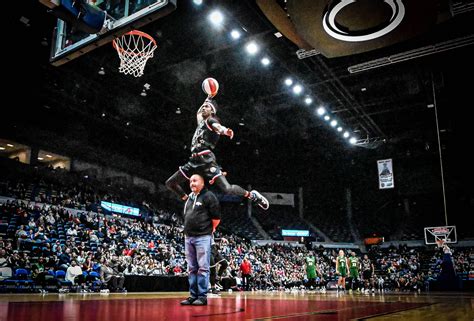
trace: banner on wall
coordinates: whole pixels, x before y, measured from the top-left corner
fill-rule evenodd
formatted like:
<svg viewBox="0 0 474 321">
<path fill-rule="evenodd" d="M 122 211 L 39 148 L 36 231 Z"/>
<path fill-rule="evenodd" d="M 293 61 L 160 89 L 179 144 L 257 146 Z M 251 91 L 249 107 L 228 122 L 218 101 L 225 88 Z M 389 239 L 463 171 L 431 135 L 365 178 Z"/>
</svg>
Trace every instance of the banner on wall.
<svg viewBox="0 0 474 321">
<path fill-rule="evenodd" d="M 293 208 L 295 204 L 294 199 L 294 194 L 286 193 L 271 193 L 263 192 L 262 194 L 266 197 L 271 205 L 284 205 L 293 206 Z"/>
<path fill-rule="evenodd" d="M 392 159 L 387 159 L 383 160 L 378 160 L 377 162 L 379 181 L 379 189 L 385 189 L 394 188 L 394 179 L 393 172 Z"/>
</svg>

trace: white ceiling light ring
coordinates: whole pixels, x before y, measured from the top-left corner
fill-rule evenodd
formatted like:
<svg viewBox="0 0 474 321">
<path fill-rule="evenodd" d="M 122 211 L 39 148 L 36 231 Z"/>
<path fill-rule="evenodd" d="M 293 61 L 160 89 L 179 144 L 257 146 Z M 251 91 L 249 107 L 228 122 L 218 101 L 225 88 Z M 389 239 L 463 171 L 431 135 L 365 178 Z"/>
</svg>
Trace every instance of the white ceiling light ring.
<svg viewBox="0 0 474 321">
<path fill-rule="evenodd" d="M 323 27 L 327 34 L 336 39 L 351 42 L 359 42 L 372 40 L 383 36 L 394 30 L 402 21 L 405 15 L 405 7 L 402 0 L 383 0 L 383 2 L 389 5 L 392 10 L 392 14 L 388 24 L 376 31 L 361 35 L 350 35 L 349 33 L 342 30 L 336 25 L 336 16 L 343 8 L 357 1 L 358 0 L 340 0 L 337 4 L 328 8 L 323 17 L 322 21 Z"/>
</svg>

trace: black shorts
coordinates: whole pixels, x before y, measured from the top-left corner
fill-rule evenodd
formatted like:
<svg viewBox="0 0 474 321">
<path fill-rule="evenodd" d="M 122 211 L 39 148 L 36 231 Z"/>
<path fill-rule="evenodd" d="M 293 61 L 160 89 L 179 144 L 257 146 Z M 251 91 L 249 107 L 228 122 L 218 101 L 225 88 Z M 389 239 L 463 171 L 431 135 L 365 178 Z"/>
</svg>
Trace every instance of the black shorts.
<svg viewBox="0 0 474 321">
<path fill-rule="evenodd" d="M 372 275 L 372 271 L 370 270 L 364 270 L 363 273 L 363 279 L 366 280 L 370 280 L 370 279 Z"/>
<path fill-rule="evenodd" d="M 215 154 L 211 152 L 207 154 L 194 157 L 190 157 L 188 162 L 184 165 L 179 167 L 179 170 L 182 174 L 185 177 L 189 180 L 192 175 L 196 174 L 200 175 L 211 184 L 213 184 L 216 178 L 222 175 L 221 167 L 217 164 Z"/>
</svg>

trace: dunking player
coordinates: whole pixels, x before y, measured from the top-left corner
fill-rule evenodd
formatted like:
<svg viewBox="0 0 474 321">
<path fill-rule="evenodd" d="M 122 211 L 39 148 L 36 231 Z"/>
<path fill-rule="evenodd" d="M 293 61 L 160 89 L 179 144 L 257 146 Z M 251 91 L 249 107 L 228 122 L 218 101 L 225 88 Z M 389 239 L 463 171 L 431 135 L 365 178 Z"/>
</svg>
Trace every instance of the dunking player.
<svg viewBox="0 0 474 321">
<path fill-rule="evenodd" d="M 184 201 L 188 198 L 181 185 L 194 174 L 199 174 L 205 178 L 210 184 L 215 184 L 225 193 L 249 198 L 253 202 L 265 210 L 269 208 L 269 202 L 265 197 L 255 190 L 248 191 L 237 185 L 231 185 L 224 176 L 220 166 L 218 165 L 213 151 L 221 135 L 224 135 L 233 138 L 234 134 L 233 130 L 222 125 L 216 117 L 217 105 L 210 95 L 204 102 L 197 112 L 197 126 L 191 144 L 191 156 L 188 162 L 170 177 L 166 182 L 166 186 L 180 197 Z"/>
</svg>

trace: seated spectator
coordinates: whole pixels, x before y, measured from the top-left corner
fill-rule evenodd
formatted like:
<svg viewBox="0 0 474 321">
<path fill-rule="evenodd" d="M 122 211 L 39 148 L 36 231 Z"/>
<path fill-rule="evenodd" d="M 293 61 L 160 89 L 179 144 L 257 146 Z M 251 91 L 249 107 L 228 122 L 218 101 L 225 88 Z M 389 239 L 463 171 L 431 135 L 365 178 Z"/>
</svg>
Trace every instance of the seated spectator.
<svg viewBox="0 0 474 321">
<path fill-rule="evenodd" d="M 19 229 L 16 231 L 15 236 L 17 239 L 17 249 L 20 249 L 21 243 L 21 242 L 27 238 L 28 234 L 25 230 L 24 226 L 22 224 Z"/>
<path fill-rule="evenodd" d="M 44 288 L 46 284 L 46 277 L 47 273 L 45 270 L 44 262 L 44 258 L 40 257 L 36 263 L 32 264 L 31 271 L 31 278 L 36 282 L 34 283 L 41 285 L 43 289 Z"/>
<path fill-rule="evenodd" d="M 82 269 L 77 263 L 74 259 L 73 261 L 72 259 L 71 264 L 67 269 L 66 272 L 65 280 L 70 281 L 74 284 L 78 283 L 82 283 L 82 281 L 79 277 L 81 276 L 82 278 L 82 273 L 83 273 Z"/>
<path fill-rule="evenodd" d="M 93 230 L 91 230 L 89 236 L 91 242 L 99 243 L 97 242 L 99 242 L 99 238 L 98 237 Z"/>
<path fill-rule="evenodd" d="M 66 235 L 69 236 L 75 236 L 73 237 L 77 236 L 77 230 L 75 226 L 72 226 L 67 230 Z"/>
<path fill-rule="evenodd" d="M 106 285 L 108 289 L 112 292 L 124 291 L 125 289 L 123 288 L 125 277 L 124 279 L 123 272 L 119 272 L 116 268 L 116 264 L 113 260 L 109 261 L 105 260 L 101 266 L 100 271 L 100 278 L 102 282 Z"/>
<path fill-rule="evenodd" d="M 36 226 L 36 224 L 33 217 L 31 217 L 28 223 L 28 227 L 34 229 Z"/>
</svg>

